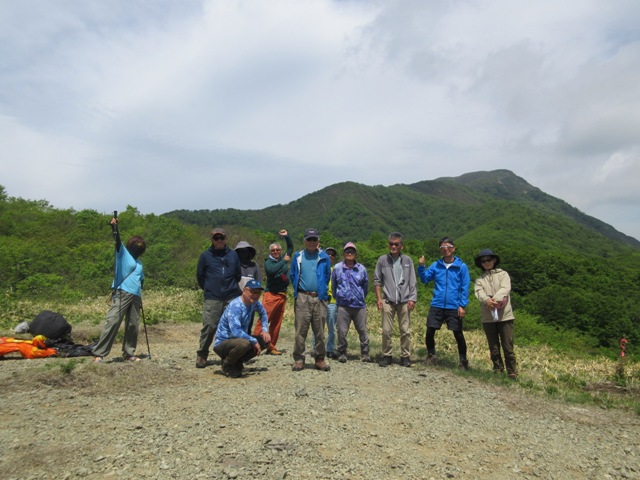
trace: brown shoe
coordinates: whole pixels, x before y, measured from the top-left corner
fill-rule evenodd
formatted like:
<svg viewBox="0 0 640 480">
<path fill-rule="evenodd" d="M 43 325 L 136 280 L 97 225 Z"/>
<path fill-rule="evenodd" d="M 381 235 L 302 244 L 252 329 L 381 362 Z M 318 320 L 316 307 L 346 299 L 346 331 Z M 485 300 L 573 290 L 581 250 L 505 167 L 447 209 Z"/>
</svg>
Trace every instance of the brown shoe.
<svg viewBox="0 0 640 480">
<path fill-rule="evenodd" d="M 304 368 L 304 362 L 302 361 L 297 361 L 293 364 L 292 369 L 292 371 L 302 371 Z"/>
<path fill-rule="evenodd" d="M 282 355 L 282 352 L 281 352 L 274 347 L 274 348 L 268 350 L 268 353 L 272 355 Z"/>
<path fill-rule="evenodd" d="M 325 371 L 325 372 L 330 370 L 330 366 L 324 361 L 324 357 L 317 357 L 315 363 L 315 368 L 318 370 Z"/>
<path fill-rule="evenodd" d="M 205 368 L 207 365 L 207 359 L 202 357 L 197 357 L 196 364 L 196 368 Z"/>
</svg>

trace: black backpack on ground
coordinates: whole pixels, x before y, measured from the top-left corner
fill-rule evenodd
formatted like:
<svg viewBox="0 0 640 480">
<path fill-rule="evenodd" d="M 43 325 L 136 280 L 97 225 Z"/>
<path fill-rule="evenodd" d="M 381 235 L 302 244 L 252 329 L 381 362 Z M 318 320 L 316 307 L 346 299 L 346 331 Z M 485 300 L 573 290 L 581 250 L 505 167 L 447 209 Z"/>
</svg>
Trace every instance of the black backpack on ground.
<svg viewBox="0 0 640 480">
<path fill-rule="evenodd" d="M 29 333 L 35 336 L 38 335 L 42 335 L 49 339 L 57 339 L 66 338 L 70 336 L 72 330 L 72 326 L 67 321 L 61 314 L 52 311 L 44 310 L 39 313 L 29 325 Z"/>
</svg>

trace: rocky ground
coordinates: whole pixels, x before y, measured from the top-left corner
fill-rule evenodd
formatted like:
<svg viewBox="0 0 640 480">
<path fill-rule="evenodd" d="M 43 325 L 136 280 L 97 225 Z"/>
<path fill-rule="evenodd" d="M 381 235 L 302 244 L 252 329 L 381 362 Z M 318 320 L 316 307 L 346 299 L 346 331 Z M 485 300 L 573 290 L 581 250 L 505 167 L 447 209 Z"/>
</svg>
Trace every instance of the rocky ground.
<svg viewBox="0 0 640 480">
<path fill-rule="evenodd" d="M 291 372 L 291 338 L 282 338 L 280 346 L 289 353 L 280 357 L 263 355 L 247 366 L 246 376 L 234 380 L 221 375 L 218 362 L 204 369 L 194 369 L 199 324 L 165 325 L 149 328 L 152 358 L 135 364 L 113 360 L 94 365 L 89 358 L 24 360 L 12 358 L 0 361 L 0 420 L 2 427 L 0 450 L 0 479 L 80 478 L 231 479 L 265 478 L 270 479 L 579 479 L 640 478 L 640 419 L 637 415 L 591 407 L 579 407 L 533 396 L 520 388 L 494 387 L 464 376 L 454 375 L 448 367 L 425 366 L 380 368 L 377 364 L 362 364 L 356 356 L 344 365 L 333 360 L 330 373 L 313 370 L 311 361 L 303 372 Z M 139 350 L 146 351 L 142 334 Z"/>
</svg>

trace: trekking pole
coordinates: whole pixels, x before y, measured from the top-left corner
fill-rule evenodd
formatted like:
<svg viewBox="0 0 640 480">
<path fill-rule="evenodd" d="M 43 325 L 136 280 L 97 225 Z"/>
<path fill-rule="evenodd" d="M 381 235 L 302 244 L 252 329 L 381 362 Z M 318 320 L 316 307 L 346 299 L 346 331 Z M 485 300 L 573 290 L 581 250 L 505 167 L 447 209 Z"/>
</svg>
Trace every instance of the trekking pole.
<svg viewBox="0 0 640 480">
<path fill-rule="evenodd" d="M 148 353 L 148 358 L 151 359 L 151 355 L 150 351 L 149 340 L 147 330 L 146 322 L 143 305 L 141 301 L 141 313 L 145 335 Z"/>
</svg>

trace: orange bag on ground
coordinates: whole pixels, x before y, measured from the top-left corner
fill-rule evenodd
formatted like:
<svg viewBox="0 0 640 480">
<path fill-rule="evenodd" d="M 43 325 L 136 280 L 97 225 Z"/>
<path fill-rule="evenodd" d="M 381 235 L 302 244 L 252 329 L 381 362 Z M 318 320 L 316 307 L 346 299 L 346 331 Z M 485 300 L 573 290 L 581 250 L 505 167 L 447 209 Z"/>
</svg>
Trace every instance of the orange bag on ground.
<svg viewBox="0 0 640 480">
<path fill-rule="evenodd" d="M 23 358 L 41 358 L 53 356 L 58 354 L 57 349 L 47 347 L 45 343 L 46 337 L 39 335 L 30 340 L 25 340 L 6 337 L 0 337 L 0 356 L 3 356 L 9 353 L 19 352 Z"/>
</svg>

